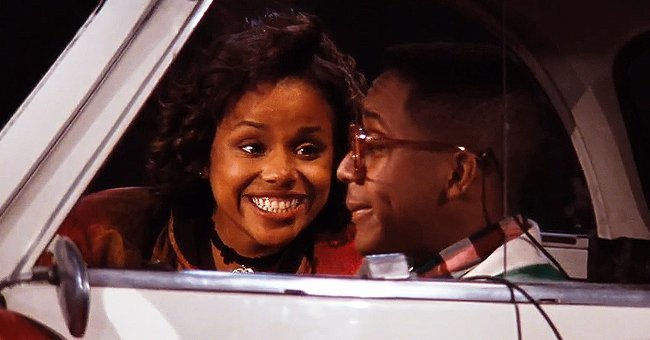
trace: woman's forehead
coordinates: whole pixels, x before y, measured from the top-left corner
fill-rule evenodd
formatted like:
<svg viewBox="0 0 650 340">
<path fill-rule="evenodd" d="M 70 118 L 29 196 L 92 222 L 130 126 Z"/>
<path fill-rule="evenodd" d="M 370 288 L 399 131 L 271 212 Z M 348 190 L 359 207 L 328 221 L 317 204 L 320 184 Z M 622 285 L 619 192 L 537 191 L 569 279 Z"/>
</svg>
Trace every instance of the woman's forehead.
<svg viewBox="0 0 650 340">
<path fill-rule="evenodd" d="M 332 119 L 332 109 L 325 97 L 321 95 L 320 91 L 309 82 L 299 78 L 286 78 L 274 83 L 261 83 L 255 89 L 245 92 L 223 119 L 222 125 L 236 125 L 243 121 L 255 121 L 266 124 L 285 125 L 294 122 L 317 125 Z"/>
</svg>

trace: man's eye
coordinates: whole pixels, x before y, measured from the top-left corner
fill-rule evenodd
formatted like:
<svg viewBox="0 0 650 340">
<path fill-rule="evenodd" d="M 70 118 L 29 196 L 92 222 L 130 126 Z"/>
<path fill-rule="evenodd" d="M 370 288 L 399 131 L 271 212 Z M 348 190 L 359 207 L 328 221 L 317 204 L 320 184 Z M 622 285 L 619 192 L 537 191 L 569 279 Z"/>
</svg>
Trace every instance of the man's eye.
<svg viewBox="0 0 650 340">
<path fill-rule="evenodd" d="M 264 146 L 262 144 L 256 143 L 249 143 L 244 145 L 240 146 L 241 150 L 242 150 L 247 153 L 253 155 L 261 155 L 266 151 Z"/>
<path fill-rule="evenodd" d="M 377 144 L 375 145 L 369 145 L 366 152 L 368 156 L 378 156 L 383 154 L 387 149 L 384 145 Z"/>
<path fill-rule="evenodd" d="M 302 156 L 306 158 L 315 158 L 321 153 L 322 149 L 321 147 L 312 143 L 304 143 L 300 145 L 295 149 L 295 153 L 300 156 Z"/>
<path fill-rule="evenodd" d="M 375 134 L 369 136 L 366 143 L 366 147 L 369 152 L 380 152 L 386 149 L 386 145 L 381 137 L 381 136 Z"/>
</svg>

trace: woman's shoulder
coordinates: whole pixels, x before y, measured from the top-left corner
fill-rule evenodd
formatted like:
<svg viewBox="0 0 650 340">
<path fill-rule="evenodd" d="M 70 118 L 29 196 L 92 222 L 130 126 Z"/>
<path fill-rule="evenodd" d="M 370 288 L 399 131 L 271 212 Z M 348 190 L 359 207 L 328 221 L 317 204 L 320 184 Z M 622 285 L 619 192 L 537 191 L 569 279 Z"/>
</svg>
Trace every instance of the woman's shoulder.
<svg viewBox="0 0 650 340">
<path fill-rule="evenodd" d="M 104 213 L 96 216 L 98 218 L 109 218 L 114 215 L 128 214 L 134 210 L 148 209 L 152 209 L 161 204 L 161 200 L 154 189 L 150 187 L 121 187 L 102 190 L 85 195 L 79 200 L 73 209 L 72 213 L 84 212 L 88 210 L 98 210 Z"/>
<path fill-rule="evenodd" d="M 143 259 L 149 256 L 158 235 L 164 226 L 168 216 L 168 210 L 163 202 L 153 189 L 148 187 L 124 187 L 104 190 L 89 194 L 81 198 L 73 208 L 64 221 L 59 229 L 58 234 L 72 239 L 80 249 L 88 265 L 92 267 L 130 268 L 141 266 Z"/>
<path fill-rule="evenodd" d="M 168 210 L 156 191 L 149 187 L 123 187 L 104 190 L 89 194 L 81 198 L 73 208 L 60 228 L 86 228 L 92 225 L 98 225 L 109 226 L 118 231 L 130 240 L 137 240 L 142 239 L 152 226 L 158 226 L 167 220 Z"/>
</svg>

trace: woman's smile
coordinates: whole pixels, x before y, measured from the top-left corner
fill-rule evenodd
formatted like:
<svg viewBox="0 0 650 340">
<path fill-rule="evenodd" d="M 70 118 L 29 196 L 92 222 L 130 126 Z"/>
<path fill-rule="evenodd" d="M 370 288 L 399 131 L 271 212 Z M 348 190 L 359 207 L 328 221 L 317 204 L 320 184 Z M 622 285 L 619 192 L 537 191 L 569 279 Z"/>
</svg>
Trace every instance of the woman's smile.
<svg viewBox="0 0 650 340">
<path fill-rule="evenodd" d="M 305 212 L 305 203 L 308 201 L 305 195 L 300 196 L 286 197 L 260 196 L 251 196 L 247 196 L 249 203 L 250 201 L 261 215 L 267 218 L 283 220 L 293 219 L 297 215 Z"/>
</svg>

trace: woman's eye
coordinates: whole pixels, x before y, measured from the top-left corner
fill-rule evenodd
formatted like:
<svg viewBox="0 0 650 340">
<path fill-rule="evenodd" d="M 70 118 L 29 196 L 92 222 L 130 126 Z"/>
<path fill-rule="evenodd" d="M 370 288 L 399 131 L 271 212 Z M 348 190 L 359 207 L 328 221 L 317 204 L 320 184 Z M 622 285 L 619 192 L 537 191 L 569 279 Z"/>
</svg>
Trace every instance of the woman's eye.
<svg viewBox="0 0 650 340">
<path fill-rule="evenodd" d="M 308 158 L 314 158 L 318 156 L 321 152 L 322 148 L 312 143 L 305 143 L 298 146 L 295 151 L 297 155 L 302 156 Z"/>
<path fill-rule="evenodd" d="M 251 143 L 240 146 L 241 150 L 242 150 L 247 153 L 253 155 L 260 155 L 264 153 L 265 149 L 263 145 L 258 143 Z"/>
</svg>

